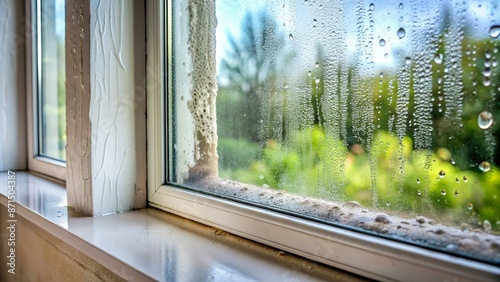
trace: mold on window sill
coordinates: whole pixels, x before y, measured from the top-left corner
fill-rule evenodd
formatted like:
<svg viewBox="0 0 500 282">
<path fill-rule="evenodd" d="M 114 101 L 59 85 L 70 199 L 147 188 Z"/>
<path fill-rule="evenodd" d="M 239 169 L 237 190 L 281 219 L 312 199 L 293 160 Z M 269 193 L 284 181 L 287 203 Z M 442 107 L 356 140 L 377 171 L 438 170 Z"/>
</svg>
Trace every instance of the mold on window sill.
<svg viewBox="0 0 500 282">
<path fill-rule="evenodd" d="M 187 183 L 192 187 L 204 187 L 203 191 L 241 202 L 251 203 L 284 213 L 326 223 L 336 226 L 350 226 L 349 229 L 361 232 L 366 232 L 386 238 L 396 238 L 401 241 L 418 245 L 430 246 L 430 249 L 444 251 L 455 255 L 467 257 L 478 257 L 479 255 L 489 262 L 500 264 L 500 238 L 485 227 L 481 229 L 472 229 L 465 224 L 460 228 L 454 227 L 449 224 L 421 216 L 413 216 L 401 213 L 389 215 L 383 212 L 367 208 L 354 201 L 334 202 L 297 195 L 265 187 L 261 187 L 213 177 L 200 180 L 195 183 Z"/>
</svg>

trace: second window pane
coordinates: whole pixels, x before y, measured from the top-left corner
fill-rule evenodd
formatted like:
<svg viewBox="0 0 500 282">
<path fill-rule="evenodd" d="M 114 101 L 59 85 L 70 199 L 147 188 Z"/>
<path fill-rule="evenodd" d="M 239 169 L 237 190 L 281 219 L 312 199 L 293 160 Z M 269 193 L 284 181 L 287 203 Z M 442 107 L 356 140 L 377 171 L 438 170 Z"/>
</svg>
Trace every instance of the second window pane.
<svg viewBox="0 0 500 282">
<path fill-rule="evenodd" d="M 65 148 L 66 144 L 65 123 L 65 2 L 60 0 L 40 0 L 38 12 L 40 27 L 39 31 L 38 60 L 39 67 L 38 86 L 38 108 L 39 114 L 38 118 L 39 138 L 39 155 L 61 160 L 66 160 Z"/>
</svg>

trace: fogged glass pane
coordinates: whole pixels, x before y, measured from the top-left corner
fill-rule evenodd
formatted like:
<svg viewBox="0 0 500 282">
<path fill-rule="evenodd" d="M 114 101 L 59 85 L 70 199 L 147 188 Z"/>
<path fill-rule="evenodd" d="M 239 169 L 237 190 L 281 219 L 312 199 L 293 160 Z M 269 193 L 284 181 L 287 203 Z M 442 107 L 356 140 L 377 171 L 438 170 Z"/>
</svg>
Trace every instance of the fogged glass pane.
<svg viewBox="0 0 500 282">
<path fill-rule="evenodd" d="M 210 17 L 199 16 L 212 13 L 210 6 L 179 4 L 174 8 L 174 95 L 172 99 L 175 110 L 173 149 L 175 172 L 171 180 L 191 188 L 203 190 L 331 224 L 350 228 L 489 262 L 500 264 L 500 133 L 498 121 L 500 117 L 500 8 L 498 1 L 251 1 L 217 0 L 216 5 L 217 25 L 214 37 L 200 35 L 200 30 L 210 33 Z M 214 143 L 217 147 L 217 156 L 212 152 Z"/>
<path fill-rule="evenodd" d="M 40 33 L 39 65 L 40 77 L 38 93 L 39 112 L 39 154 L 45 156 L 61 160 L 65 160 L 66 156 L 65 151 L 66 141 L 65 126 L 65 1 L 59 0 L 42 0 L 40 3 L 39 15 L 41 22 Z"/>
</svg>

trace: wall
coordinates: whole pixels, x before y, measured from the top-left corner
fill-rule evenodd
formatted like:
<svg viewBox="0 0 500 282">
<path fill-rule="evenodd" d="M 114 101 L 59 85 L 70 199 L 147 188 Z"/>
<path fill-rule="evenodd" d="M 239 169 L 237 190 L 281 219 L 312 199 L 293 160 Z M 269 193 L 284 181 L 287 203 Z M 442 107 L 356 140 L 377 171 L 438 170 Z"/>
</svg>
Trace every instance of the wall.
<svg viewBox="0 0 500 282">
<path fill-rule="evenodd" d="M 25 51 L 24 44 L 26 40 L 24 33 L 23 25 L 25 22 L 23 1 L 11 0 L 0 0 L 0 100 L 0 146 L 8 149 L 0 149 L 0 171 L 11 170 L 21 170 L 26 168 L 26 128 L 24 125 L 26 124 L 25 75 Z"/>
</svg>

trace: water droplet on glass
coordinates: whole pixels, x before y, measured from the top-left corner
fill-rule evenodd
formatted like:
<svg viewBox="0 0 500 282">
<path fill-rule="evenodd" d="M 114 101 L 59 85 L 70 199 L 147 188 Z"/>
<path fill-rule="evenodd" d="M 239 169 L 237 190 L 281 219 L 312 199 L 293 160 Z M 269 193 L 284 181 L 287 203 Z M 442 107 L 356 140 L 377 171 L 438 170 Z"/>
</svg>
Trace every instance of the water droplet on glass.
<svg viewBox="0 0 500 282">
<path fill-rule="evenodd" d="M 390 202 L 386 202 L 386 206 L 390 207 L 388 206 L 390 206 Z"/>
<path fill-rule="evenodd" d="M 440 170 L 439 172 L 439 176 L 440 178 L 444 178 L 446 173 L 445 172 L 444 170 Z"/>
<path fill-rule="evenodd" d="M 489 33 L 492 38 L 498 38 L 500 35 L 500 25 L 494 25 L 490 28 Z"/>
<path fill-rule="evenodd" d="M 483 79 L 483 85 L 487 87 L 491 85 L 491 81 L 489 77 L 487 76 L 486 75 Z"/>
<path fill-rule="evenodd" d="M 292 40 L 293 40 L 293 34 L 289 34 L 289 39 Z"/>
<path fill-rule="evenodd" d="M 460 181 L 460 180 L 457 176 L 456 181 L 458 184 Z"/>
<path fill-rule="evenodd" d="M 315 65 L 316 68 L 320 67 L 319 66 L 319 62 L 316 62 Z"/>
<path fill-rule="evenodd" d="M 455 197 L 459 196 L 459 192 L 456 190 L 455 189 L 454 195 Z"/>
<path fill-rule="evenodd" d="M 491 164 L 487 161 L 483 161 L 479 166 L 479 169 L 484 172 L 488 172 L 491 168 Z"/>
<path fill-rule="evenodd" d="M 402 11 L 403 7 L 403 3 L 400 3 L 399 5 L 399 9 L 401 9 Z"/>
<path fill-rule="evenodd" d="M 453 165 L 457 164 L 456 163 L 454 159 L 450 159 L 450 163 Z"/>
<path fill-rule="evenodd" d="M 369 6 L 369 11 L 373 11 L 375 7 L 376 6 L 372 3 L 370 3 Z"/>
<path fill-rule="evenodd" d="M 380 39 L 379 41 L 379 45 L 381 46 L 385 46 L 386 45 L 386 41 L 384 39 Z"/>
<path fill-rule="evenodd" d="M 482 111 L 478 116 L 478 125 L 481 129 L 485 130 L 489 128 L 490 128 L 493 123 L 493 116 L 491 112 L 487 111 Z"/>
<path fill-rule="evenodd" d="M 315 77 L 315 82 L 318 83 L 320 82 L 320 78 L 319 77 Z"/>
<path fill-rule="evenodd" d="M 491 59 L 491 55 L 492 56 L 490 51 L 488 50 L 486 50 L 484 56 L 485 54 L 485 58 L 487 59 Z"/>
<path fill-rule="evenodd" d="M 420 184 L 421 183 L 419 178 L 417 178 L 416 181 L 417 184 Z"/>
<path fill-rule="evenodd" d="M 370 20 L 370 27 L 373 27 L 374 25 L 374 21 L 372 20 Z"/>
<path fill-rule="evenodd" d="M 437 64 L 441 64 L 442 63 L 443 55 L 441 54 L 436 54 L 434 58 L 434 62 Z"/>
<path fill-rule="evenodd" d="M 418 190 L 417 193 L 418 196 L 422 196 L 420 195 L 422 194 L 420 190 Z"/>
<path fill-rule="evenodd" d="M 403 22 L 404 18 L 405 17 L 401 16 L 399 18 L 399 22 Z"/>
<path fill-rule="evenodd" d="M 397 32 L 397 34 L 400 39 L 404 38 L 406 33 L 404 29 L 405 28 L 399 28 Z"/>
<path fill-rule="evenodd" d="M 448 244 L 446 247 L 447 250 L 453 250 L 457 249 L 457 246 L 453 244 Z"/>
<path fill-rule="evenodd" d="M 482 72 L 483 75 L 489 77 L 491 76 L 491 69 L 488 67 L 486 67 Z"/>
<path fill-rule="evenodd" d="M 312 74 L 312 72 L 310 70 L 308 73 L 309 78 Z"/>
<path fill-rule="evenodd" d="M 492 228 L 491 224 L 487 219 L 483 221 L 483 229 L 486 233 L 490 233 L 491 232 L 491 228 Z"/>
<path fill-rule="evenodd" d="M 473 204 L 472 203 L 468 203 L 467 205 L 467 209 L 470 210 L 474 209 L 473 208 Z"/>
<path fill-rule="evenodd" d="M 410 57 L 406 57 L 405 59 L 405 63 L 406 65 L 410 65 L 411 63 L 411 58 Z"/>
<path fill-rule="evenodd" d="M 441 195 L 443 195 L 443 196 L 447 194 L 445 193 L 447 193 L 445 189 L 442 189 L 441 191 Z"/>
<path fill-rule="evenodd" d="M 463 181 L 466 182 L 468 181 L 468 178 L 465 176 L 463 176 Z"/>
</svg>

